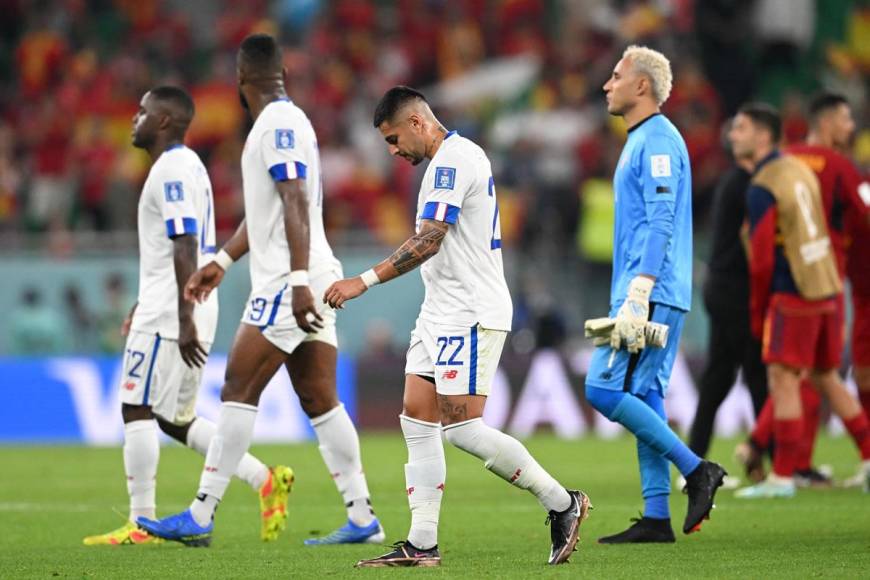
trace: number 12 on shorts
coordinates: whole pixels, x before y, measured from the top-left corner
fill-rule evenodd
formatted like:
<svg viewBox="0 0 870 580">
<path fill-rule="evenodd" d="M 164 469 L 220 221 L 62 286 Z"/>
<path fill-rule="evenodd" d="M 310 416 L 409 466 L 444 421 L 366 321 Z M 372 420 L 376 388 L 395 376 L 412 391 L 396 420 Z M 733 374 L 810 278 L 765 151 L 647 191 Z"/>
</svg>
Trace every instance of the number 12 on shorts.
<svg viewBox="0 0 870 580">
<path fill-rule="evenodd" d="M 464 336 L 443 336 L 437 338 L 436 342 L 441 346 L 435 366 L 461 366 L 465 363 L 456 359 L 463 347 L 465 342 Z M 447 351 L 447 360 L 444 359 L 445 355 L 445 351 Z"/>
</svg>

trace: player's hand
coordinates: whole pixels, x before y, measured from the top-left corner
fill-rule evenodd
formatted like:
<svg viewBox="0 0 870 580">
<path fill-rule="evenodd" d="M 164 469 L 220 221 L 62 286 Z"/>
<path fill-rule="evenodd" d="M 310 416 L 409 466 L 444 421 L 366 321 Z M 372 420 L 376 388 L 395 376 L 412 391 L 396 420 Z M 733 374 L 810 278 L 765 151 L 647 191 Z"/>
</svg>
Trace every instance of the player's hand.
<svg viewBox="0 0 870 580">
<path fill-rule="evenodd" d="M 617 313 L 610 343 L 613 349 L 619 349 L 624 345 L 630 353 L 635 354 L 645 347 L 645 327 L 649 317 L 649 299 L 654 283 L 652 279 L 638 275 L 630 283 L 626 299 Z"/>
<path fill-rule="evenodd" d="M 367 289 L 366 285 L 359 276 L 353 278 L 345 279 L 335 282 L 328 288 L 324 294 L 323 301 L 336 309 L 341 309 L 346 301 L 357 297 L 364 293 Z"/>
<path fill-rule="evenodd" d="M 323 319 L 316 309 L 313 294 L 308 286 L 294 286 L 292 289 L 292 306 L 293 314 L 299 327 L 307 333 L 312 333 L 324 327 L 323 323 Z"/>
<path fill-rule="evenodd" d="M 191 275 L 184 288 L 184 297 L 186 301 L 202 303 L 207 300 L 210 294 L 221 282 L 225 274 L 225 270 L 215 262 L 210 262 Z"/>
<path fill-rule="evenodd" d="M 179 332 L 178 345 L 182 359 L 187 366 L 191 368 L 196 367 L 202 367 L 205 363 L 207 359 L 208 353 L 198 340 L 197 330 L 192 318 L 187 318 L 179 319 Z"/>
</svg>

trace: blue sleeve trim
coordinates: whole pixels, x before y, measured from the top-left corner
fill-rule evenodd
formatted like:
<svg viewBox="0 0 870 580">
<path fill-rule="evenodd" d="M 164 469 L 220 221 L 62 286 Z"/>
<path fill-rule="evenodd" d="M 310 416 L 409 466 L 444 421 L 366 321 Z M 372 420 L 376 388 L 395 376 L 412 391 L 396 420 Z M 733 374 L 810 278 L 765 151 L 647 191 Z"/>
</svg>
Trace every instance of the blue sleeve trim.
<svg viewBox="0 0 870 580">
<path fill-rule="evenodd" d="M 450 224 L 455 224 L 459 216 L 460 208 L 444 202 L 427 202 L 424 207 L 423 211 L 421 215 L 421 219 L 429 219 L 444 222 Z"/>
<path fill-rule="evenodd" d="M 278 182 L 282 181 L 286 181 L 290 179 L 306 179 L 307 173 L 307 166 L 303 163 L 297 161 L 294 162 L 295 176 L 291 176 L 288 170 L 288 163 L 281 163 L 274 165 L 269 168 L 269 172 L 274 181 Z"/>
<path fill-rule="evenodd" d="M 184 217 L 166 220 L 167 235 L 171 238 L 183 235 L 196 235 L 198 230 L 197 221 L 195 218 Z M 178 220 L 181 219 L 181 228 L 178 227 Z"/>
</svg>

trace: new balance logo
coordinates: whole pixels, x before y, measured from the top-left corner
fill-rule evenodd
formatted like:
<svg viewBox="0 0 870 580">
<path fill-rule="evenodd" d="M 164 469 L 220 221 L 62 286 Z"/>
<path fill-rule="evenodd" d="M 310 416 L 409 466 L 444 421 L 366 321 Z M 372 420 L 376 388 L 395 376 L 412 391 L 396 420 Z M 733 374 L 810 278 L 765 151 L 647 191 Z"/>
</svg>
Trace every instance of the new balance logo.
<svg viewBox="0 0 870 580">
<path fill-rule="evenodd" d="M 445 379 L 450 380 L 455 379 L 458 375 L 458 371 L 454 369 L 455 370 L 450 370 L 446 371 L 442 374 L 442 378 Z"/>
<path fill-rule="evenodd" d="M 518 468 L 515 472 L 510 479 L 510 483 L 514 483 L 521 475 L 522 471 L 523 470 Z"/>
<path fill-rule="evenodd" d="M 129 391 L 133 390 L 135 388 L 136 384 L 132 382 L 129 382 L 124 385 L 124 388 Z"/>
<path fill-rule="evenodd" d="M 435 488 L 443 492 L 445 488 L 445 484 L 443 483 L 441 483 Z"/>
<path fill-rule="evenodd" d="M 410 496 L 414 492 L 415 488 L 413 486 L 408 488 L 407 489 L 407 494 Z"/>
<path fill-rule="evenodd" d="M 210 473 L 216 473 L 218 470 L 218 468 L 205 465 L 207 466 L 204 467 L 204 471 Z"/>
</svg>

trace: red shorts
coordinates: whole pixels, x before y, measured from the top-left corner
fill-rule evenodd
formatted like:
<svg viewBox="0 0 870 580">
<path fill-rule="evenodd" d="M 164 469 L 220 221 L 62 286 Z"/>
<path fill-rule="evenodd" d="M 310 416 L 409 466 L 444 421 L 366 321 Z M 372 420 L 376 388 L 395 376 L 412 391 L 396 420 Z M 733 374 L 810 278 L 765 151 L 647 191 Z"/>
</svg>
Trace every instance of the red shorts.
<svg viewBox="0 0 870 580">
<path fill-rule="evenodd" d="M 864 295 L 855 295 L 853 292 L 852 299 L 854 320 L 853 318 L 851 348 L 853 365 L 863 367 L 870 366 L 870 296 Z"/>
<path fill-rule="evenodd" d="M 844 312 L 842 296 L 818 301 L 810 301 L 793 294 L 776 293 L 771 296 L 764 325 L 762 358 L 765 363 L 778 363 L 800 369 L 828 369 L 840 367 L 844 341 Z"/>
</svg>

